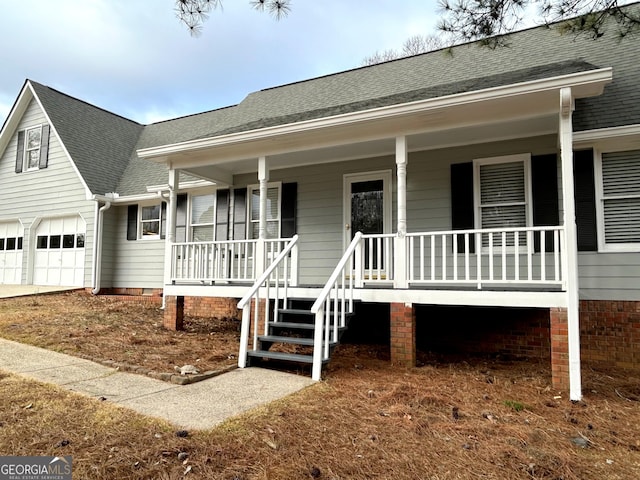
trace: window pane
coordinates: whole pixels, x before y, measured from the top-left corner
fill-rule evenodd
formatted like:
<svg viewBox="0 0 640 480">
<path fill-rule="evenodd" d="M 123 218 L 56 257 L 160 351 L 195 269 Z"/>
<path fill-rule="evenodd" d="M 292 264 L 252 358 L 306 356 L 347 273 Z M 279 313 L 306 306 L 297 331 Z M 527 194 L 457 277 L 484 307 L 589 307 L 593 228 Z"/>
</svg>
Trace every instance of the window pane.
<svg viewBox="0 0 640 480">
<path fill-rule="evenodd" d="M 49 248 L 60 248 L 61 244 L 61 236 L 59 235 L 51 235 L 50 238 L 49 244 Z"/>
<path fill-rule="evenodd" d="M 4 238 L 0 238 L 0 251 L 5 250 L 5 240 Z"/>
<path fill-rule="evenodd" d="M 213 235 L 213 226 L 197 226 L 192 228 L 192 241 L 197 242 L 208 242 L 214 240 Z"/>
<path fill-rule="evenodd" d="M 66 234 L 63 236 L 63 240 L 62 247 L 65 248 L 74 248 L 75 240 L 75 235 L 73 234 Z"/>
<path fill-rule="evenodd" d="M 142 207 L 142 220 L 159 220 L 160 218 L 160 205 L 154 205 L 156 206 L 152 206 Z"/>
<path fill-rule="evenodd" d="M 524 170 L 524 162 L 509 162 L 511 163 L 489 164 L 480 166 L 481 204 L 525 202 Z"/>
<path fill-rule="evenodd" d="M 28 152 L 28 168 L 35 168 L 39 166 L 39 150 L 32 150 Z"/>
<path fill-rule="evenodd" d="M 40 146 L 41 132 L 41 128 L 37 128 L 28 130 L 27 133 L 27 149 L 32 149 L 41 147 Z"/>
<path fill-rule="evenodd" d="M 268 220 L 277 220 L 279 217 L 279 207 L 278 203 L 279 195 L 279 187 L 272 187 L 267 189 L 267 210 L 266 212 Z M 260 212 L 260 194 L 259 189 L 255 189 L 252 191 L 251 204 L 251 220 L 258 221 Z"/>
<path fill-rule="evenodd" d="M 602 163 L 603 185 L 603 193 L 605 197 L 612 196 L 640 195 L 640 151 L 633 151 L 610 153 L 603 154 Z"/>
<path fill-rule="evenodd" d="M 192 224 L 213 224 L 214 220 L 214 194 L 202 195 L 192 197 L 192 211 L 191 220 Z"/>
<path fill-rule="evenodd" d="M 278 202 L 279 194 L 279 190 L 278 187 L 268 188 L 267 193 L 267 220 L 277 220 L 279 217 L 279 207 Z"/>
<path fill-rule="evenodd" d="M 85 235 L 83 234 L 77 234 L 76 239 L 76 247 L 79 248 L 84 248 L 85 244 Z"/>
<path fill-rule="evenodd" d="M 18 237 L 17 240 L 17 248 L 18 250 L 22 250 L 23 246 L 23 237 Z"/>
<path fill-rule="evenodd" d="M 38 235 L 37 240 L 36 248 L 41 249 L 46 249 L 48 246 L 48 237 L 46 236 L 39 236 Z"/>
<path fill-rule="evenodd" d="M 276 220 L 271 222 L 267 222 L 267 238 L 278 238 L 279 236 L 279 227 L 278 229 L 279 224 Z"/>
<path fill-rule="evenodd" d="M 254 239 L 258 239 L 259 237 L 259 224 L 256 222 L 252 222 L 251 225 L 251 238 Z"/>
<path fill-rule="evenodd" d="M 154 235 L 159 235 L 160 233 L 160 222 L 158 221 L 150 221 L 146 222 L 142 222 L 142 228 L 143 236 Z"/>
<path fill-rule="evenodd" d="M 627 199 L 604 200 L 605 230 L 605 243 L 640 243 L 640 198 Z"/>
<path fill-rule="evenodd" d="M 526 210 L 524 205 L 519 205 L 515 206 L 499 206 L 485 207 L 481 209 L 482 215 L 482 228 L 514 228 L 526 226 Z M 493 245 L 498 246 L 502 245 L 502 233 L 493 234 Z M 509 232 L 506 236 L 506 244 L 510 246 L 514 246 L 514 234 Z M 526 245 L 526 235 L 520 232 L 519 237 L 519 245 Z M 489 246 L 489 234 L 483 234 L 483 246 Z"/>
<path fill-rule="evenodd" d="M 251 220 L 255 221 L 259 220 L 260 203 L 260 199 L 259 190 L 254 190 L 252 191 L 251 202 Z M 253 237 L 256 238 L 258 237 Z"/>
<path fill-rule="evenodd" d="M 6 241 L 6 250 L 15 250 L 16 248 L 16 239 L 14 238 L 7 238 Z"/>
</svg>

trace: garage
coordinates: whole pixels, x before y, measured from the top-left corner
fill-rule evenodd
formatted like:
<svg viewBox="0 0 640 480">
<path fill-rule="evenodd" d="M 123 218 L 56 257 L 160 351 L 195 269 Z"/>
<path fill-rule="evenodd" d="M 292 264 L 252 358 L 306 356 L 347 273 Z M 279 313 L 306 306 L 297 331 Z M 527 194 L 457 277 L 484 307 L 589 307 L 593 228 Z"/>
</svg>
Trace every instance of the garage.
<svg viewBox="0 0 640 480">
<path fill-rule="evenodd" d="M 33 283 L 37 285 L 84 286 L 85 241 L 86 223 L 81 216 L 67 216 L 42 219 L 36 229 L 35 238 L 36 242 L 34 260 Z"/>
<path fill-rule="evenodd" d="M 20 284 L 22 275 L 23 245 L 23 225 L 18 221 L 4 222 L 0 223 L 0 283 L 5 284 Z"/>
</svg>

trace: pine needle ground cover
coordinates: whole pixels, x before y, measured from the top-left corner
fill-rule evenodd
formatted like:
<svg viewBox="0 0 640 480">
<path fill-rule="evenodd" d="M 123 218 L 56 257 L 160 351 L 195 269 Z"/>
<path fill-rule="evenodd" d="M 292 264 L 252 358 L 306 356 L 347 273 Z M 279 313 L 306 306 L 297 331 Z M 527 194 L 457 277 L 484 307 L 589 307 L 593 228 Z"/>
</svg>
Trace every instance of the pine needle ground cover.
<svg viewBox="0 0 640 480">
<path fill-rule="evenodd" d="M 325 479 L 619 479 L 640 478 L 640 378 L 632 371 L 583 369 L 584 400 L 572 403 L 565 393 L 551 390 L 549 365 L 519 361 L 420 355 L 420 367 L 405 370 L 390 366 L 385 346 L 341 345 L 325 372 L 324 380 L 292 396 L 233 419 L 210 431 L 181 431 L 165 422 L 139 415 L 118 406 L 0 372 L 0 455 L 73 455 L 74 478 L 93 479 L 218 479 L 231 480 L 320 478 Z M 10 323 L 37 313 L 39 309 L 28 305 L 33 299 L 2 301 L 0 321 L 5 326 L 5 315 L 17 315 Z M 73 315 L 92 317 L 95 324 L 101 319 L 92 298 L 84 315 L 74 306 Z M 133 306 L 105 302 L 102 309 L 120 310 L 121 317 L 129 317 Z M 161 321 L 135 309 L 132 314 L 153 323 Z M 191 335 L 205 338 L 211 336 L 208 328 Z M 113 327 L 102 332 L 100 336 L 116 335 Z M 39 297 L 40 309 L 51 299 Z M 48 338 L 43 326 L 39 337 Z M 32 332 L 29 338 L 40 338 Z"/>
</svg>

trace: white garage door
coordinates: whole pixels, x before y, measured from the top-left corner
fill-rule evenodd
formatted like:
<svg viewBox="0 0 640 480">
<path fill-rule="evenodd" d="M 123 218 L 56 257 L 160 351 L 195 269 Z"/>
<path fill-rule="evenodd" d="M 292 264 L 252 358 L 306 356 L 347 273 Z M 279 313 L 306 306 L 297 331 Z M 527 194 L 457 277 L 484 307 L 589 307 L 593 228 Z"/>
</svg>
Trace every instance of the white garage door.
<svg viewBox="0 0 640 480">
<path fill-rule="evenodd" d="M 83 286 L 84 282 L 85 241 L 86 223 L 81 217 L 76 216 L 43 219 L 36 231 L 36 246 L 35 250 L 33 284 L 40 285 Z"/>
<path fill-rule="evenodd" d="M 20 222 L 15 221 L 13 222 L 6 222 L 0 223 L 0 283 L 5 284 L 20 284 L 21 282 L 23 251 L 23 228 Z"/>
</svg>

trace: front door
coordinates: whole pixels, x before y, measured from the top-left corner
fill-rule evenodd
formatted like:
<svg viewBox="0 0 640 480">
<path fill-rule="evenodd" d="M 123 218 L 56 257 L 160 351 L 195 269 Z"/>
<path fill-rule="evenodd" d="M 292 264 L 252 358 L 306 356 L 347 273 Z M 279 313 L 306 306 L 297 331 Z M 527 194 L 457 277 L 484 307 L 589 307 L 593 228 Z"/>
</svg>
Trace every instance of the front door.
<svg viewBox="0 0 640 480">
<path fill-rule="evenodd" d="M 391 171 L 386 171 L 360 174 L 345 175 L 344 179 L 345 233 L 345 248 L 351 241 L 355 233 L 359 231 L 364 234 L 379 234 L 391 232 Z M 376 242 L 365 242 L 365 268 L 378 268 L 377 261 L 378 255 Z M 370 257 L 375 265 L 370 265 Z"/>
</svg>

